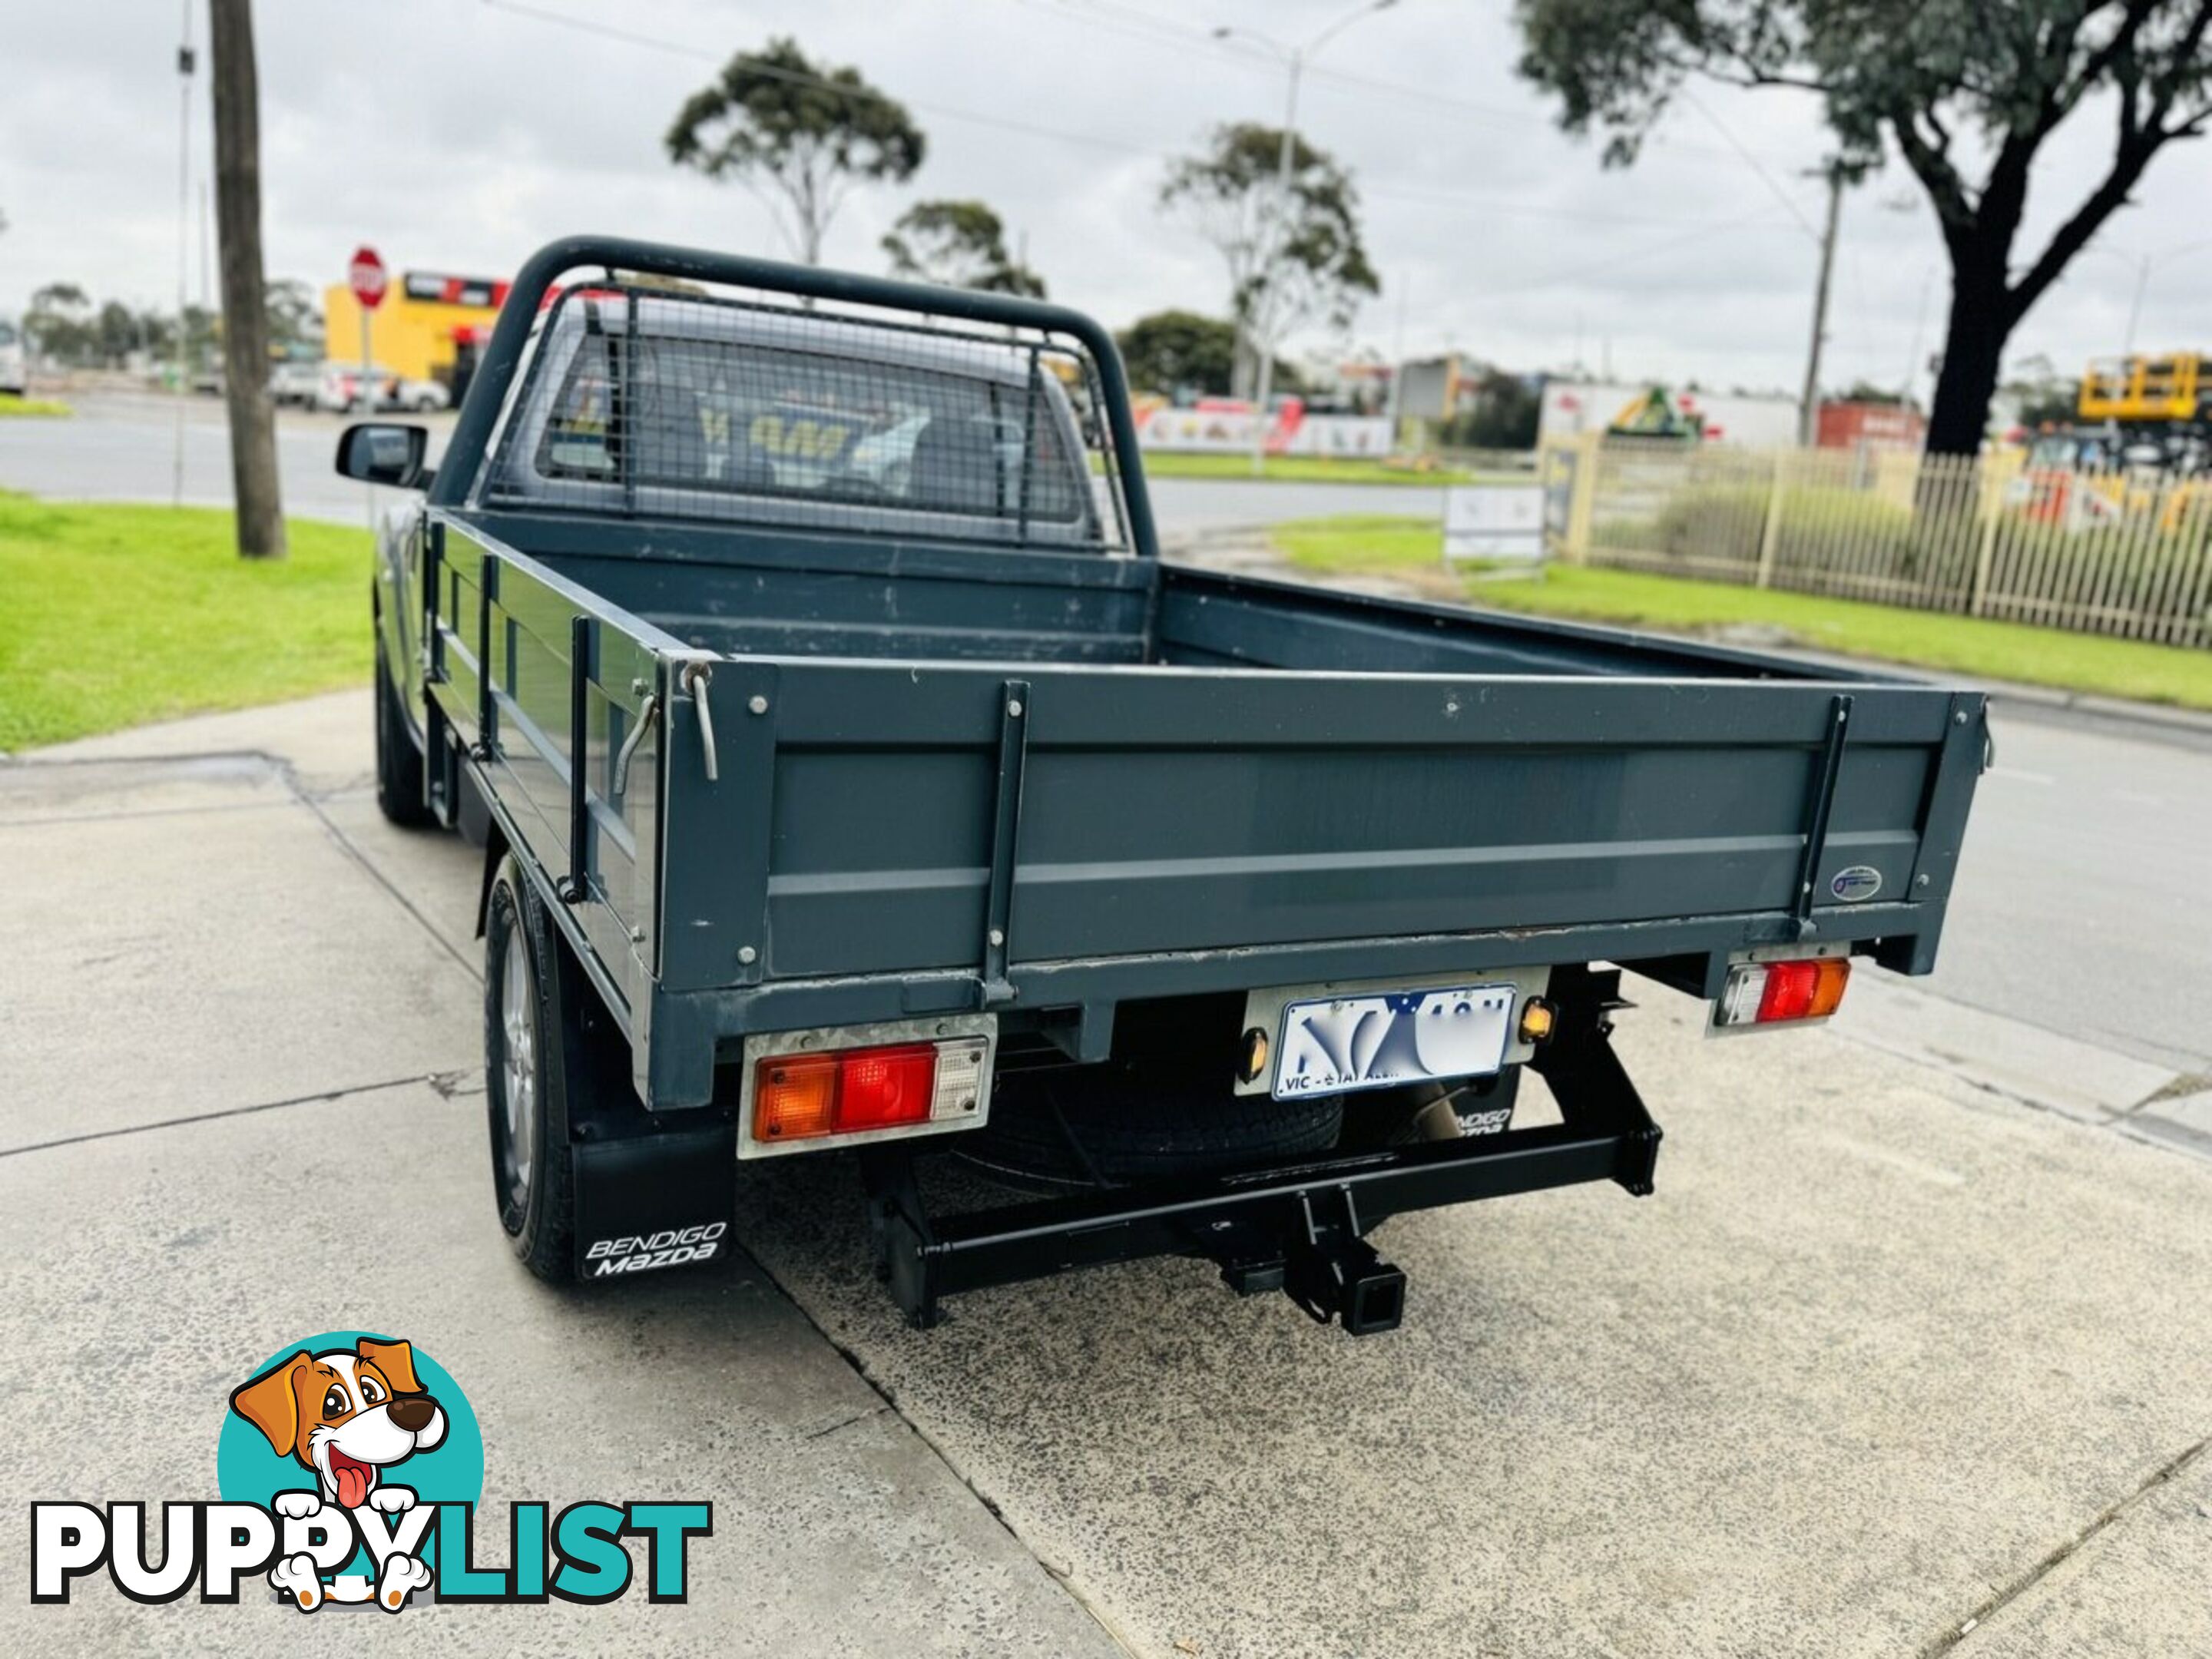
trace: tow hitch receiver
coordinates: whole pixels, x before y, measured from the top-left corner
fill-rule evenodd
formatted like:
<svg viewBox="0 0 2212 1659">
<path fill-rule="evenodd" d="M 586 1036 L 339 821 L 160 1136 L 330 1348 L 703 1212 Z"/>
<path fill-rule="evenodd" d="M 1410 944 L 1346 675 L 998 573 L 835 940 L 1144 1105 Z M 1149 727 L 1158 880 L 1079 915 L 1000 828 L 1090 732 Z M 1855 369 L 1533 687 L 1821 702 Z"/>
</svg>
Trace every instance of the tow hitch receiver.
<svg viewBox="0 0 2212 1659">
<path fill-rule="evenodd" d="M 1362 1236 L 1351 1188 L 1346 1187 L 1303 1196 L 1306 1237 L 1292 1244 L 1283 1288 L 1300 1308 L 1322 1324 L 1338 1318 L 1348 1334 L 1370 1334 L 1396 1328 L 1403 1316 L 1407 1281 L 1405 1273 L 1382 1260 Z"/>
<path fill-rule="evenodd" d="M 913 1323 L 934 1325 L 944 1295 L 1040 1278 L 1073 1268 L 1164 1255 L 1191 1255 L 1218 1263 L 1224 1283 L 1243 1296 L 1280 1290 L 1314 1319 L 1361 1335 L 1395 1329 L 1405 1314 L 1407 1275 L 1379 1257 L 1364 1236 L 1389 1217 L 1429 1207 L 1607 1179 L 1640 1197 L 1650 1194 L 1660 1135 L 1609 1043 L 1611 1011 L 1619 1005 L 1617 973 L 1565 968 L 1553 975 L 1559 1027 L 1530 1065 L 1547 1083 L 1564 1121 L 1558 1124 L 1365 1152 L 1312 1155 L 1295 1162 L 932 1217 L 915 1182 L 914 1143 L 887 1143 L 861 1154 L 878 1273 Z"/>
</svg>

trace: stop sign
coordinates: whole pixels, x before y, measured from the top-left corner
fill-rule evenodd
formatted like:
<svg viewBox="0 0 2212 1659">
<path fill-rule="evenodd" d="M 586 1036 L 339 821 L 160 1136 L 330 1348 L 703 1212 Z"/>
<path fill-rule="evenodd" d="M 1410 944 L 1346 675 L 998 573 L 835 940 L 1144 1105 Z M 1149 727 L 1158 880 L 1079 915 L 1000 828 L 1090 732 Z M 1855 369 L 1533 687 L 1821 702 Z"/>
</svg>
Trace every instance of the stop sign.
<svg viewBox="0 0 2212 1659">
<path fill-rule="evenodd" d="M 349 264 L 349 278 L 352 293 L 363 309 L 374 309 L 380 304 L 388 286 L 386 268 L 374 248 L 364 246 L 356 251 Z"/>
</svg>

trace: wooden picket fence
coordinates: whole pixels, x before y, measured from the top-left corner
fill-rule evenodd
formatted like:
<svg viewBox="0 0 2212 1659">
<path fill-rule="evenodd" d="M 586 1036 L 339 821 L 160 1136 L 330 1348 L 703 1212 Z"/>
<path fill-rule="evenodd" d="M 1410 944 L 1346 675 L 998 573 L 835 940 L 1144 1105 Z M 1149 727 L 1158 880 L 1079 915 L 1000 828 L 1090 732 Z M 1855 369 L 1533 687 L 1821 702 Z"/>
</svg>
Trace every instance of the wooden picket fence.
<svg viewBox="0 0 2212 1659">
<path fill-rule="evenodd" d="M 1583 441 L 1546 455 L 1554 554 L 1574 562 L 1846 598 L 2199 648 L 2212 647 L 2212 477 L 2182 477 L 2123 467 L 2034 468 L 2016 452 L 1978 458 L 1846 450 L 1751 451 Z"/>
</svg>

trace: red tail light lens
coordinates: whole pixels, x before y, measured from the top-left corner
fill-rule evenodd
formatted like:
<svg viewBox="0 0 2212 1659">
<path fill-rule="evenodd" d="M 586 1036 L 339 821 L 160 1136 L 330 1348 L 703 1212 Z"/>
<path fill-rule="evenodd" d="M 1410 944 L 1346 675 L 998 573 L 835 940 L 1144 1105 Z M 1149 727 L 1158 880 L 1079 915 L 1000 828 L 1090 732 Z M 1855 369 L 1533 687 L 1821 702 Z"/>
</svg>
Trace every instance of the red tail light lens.
<svg viewBox="0 0 2212 1659">
<path fill-rule="evenodd" d="M 1737 965 L 1732 969 L 1717 1012 L 1717 1024 L 1725 1026 L 1784 1023 L 1826 1018 L 1837 1011 L 1847 987 L 1850 964 L 1846 957 L 1829 957 Z"/>
<path fill-rule="evenodd" d="M 1758 1023 L 1799 1019 L 1809 1014 L 1816 982 L 1816 964 L 1811 961 L 1776 963 L 1768 966 L 1766 980 L 1753 1020 Z"/>
<path fill-rule="evenodd" d="M 835 1128 L 841 1133 L 924 1121 L 930 1115 L 936 1070 L 936 1048 L 926 1043 L 853 1052 L 840 1055 L 840 1090 L 835 1110 Z"/>
</svg>

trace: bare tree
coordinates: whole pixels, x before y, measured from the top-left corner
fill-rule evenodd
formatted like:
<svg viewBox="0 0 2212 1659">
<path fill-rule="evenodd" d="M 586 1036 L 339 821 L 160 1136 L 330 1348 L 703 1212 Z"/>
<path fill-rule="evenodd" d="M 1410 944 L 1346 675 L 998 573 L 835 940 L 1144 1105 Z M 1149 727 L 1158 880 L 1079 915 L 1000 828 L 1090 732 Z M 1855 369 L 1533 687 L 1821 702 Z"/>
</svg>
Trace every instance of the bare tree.
<svg viewBox="0 0 2212 1659">
<path fill-rule="evenodd" d="M 261 235 L 257 78 L 250 0 L 211 0 L 215 149 L 227 392 L 239 552 L 244 558 L 281 559 L 288 553 L 276 453 L 273 406 L 267 388 L 270 359 Z"/>
</svg>

